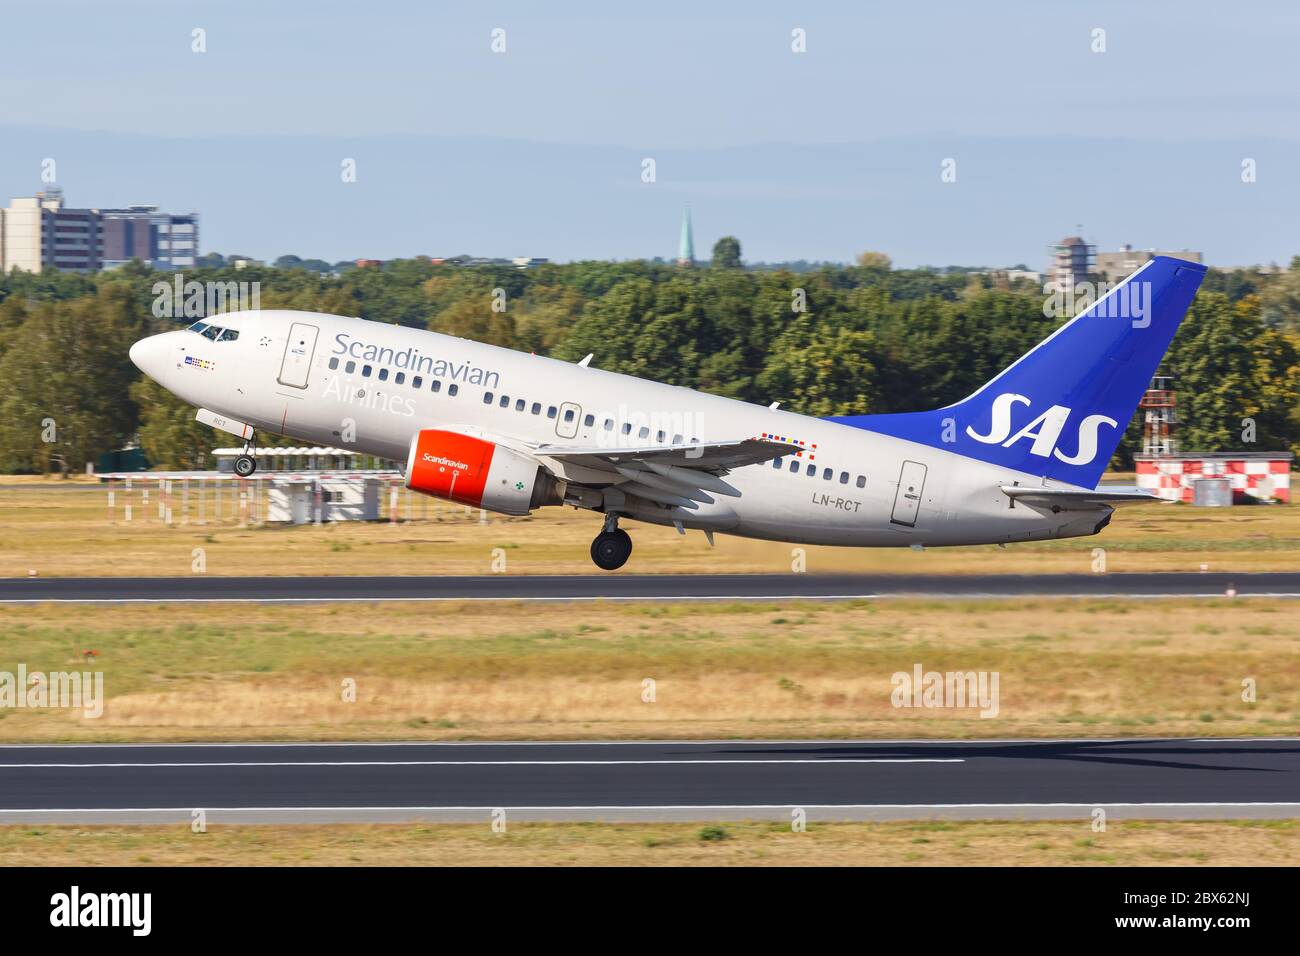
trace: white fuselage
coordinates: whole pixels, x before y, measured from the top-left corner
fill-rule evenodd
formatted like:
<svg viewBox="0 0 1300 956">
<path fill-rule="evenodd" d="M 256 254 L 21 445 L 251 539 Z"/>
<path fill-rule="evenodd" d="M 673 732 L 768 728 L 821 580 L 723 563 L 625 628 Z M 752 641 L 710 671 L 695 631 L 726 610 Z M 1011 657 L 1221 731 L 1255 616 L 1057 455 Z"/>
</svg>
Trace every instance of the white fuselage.
<svg viewBox="0 0 1300 956">
<path fill-rule="evenodd" d="M 702 504 L 682 524 L 744 536 L 808 544 L 890 546 L 998 543 L 1093 534 L 1111 509 L 1057 513 L 1010 502 L 1000 485 L 1064 485 L 927 446 L 832 422 L 422 330 L 324 314 L 267 310 L 225 314 L 211 321 L 240 333 L 236 341 L 215 341 L 182 329 L 151 338 L 148 374 L 185 401 L 262 430 L 404 462 L 413 436 L 422 429 L 462 430 L 535 455 L 538 444 L 582 448 L 644 447 L 689 441 L 727 441 L 767 435 L 802 444 L 803 454 L 735 469 L 725 478 L 741 495 Z M 539 454 L 541 461 L 560 478 L 579 486 L 599 476 Z M 633 514 L 639 519 L 670 523 L 651 514 Z"/>
</svg>

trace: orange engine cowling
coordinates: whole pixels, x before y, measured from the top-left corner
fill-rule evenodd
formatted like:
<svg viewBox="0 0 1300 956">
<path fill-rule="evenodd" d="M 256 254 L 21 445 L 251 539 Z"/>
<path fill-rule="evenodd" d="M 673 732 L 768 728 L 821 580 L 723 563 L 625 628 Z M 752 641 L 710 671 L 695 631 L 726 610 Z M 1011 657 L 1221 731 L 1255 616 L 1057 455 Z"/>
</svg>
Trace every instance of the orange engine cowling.
<svg viewBox="0 0 1300 956">
<path fill-rule="evenodd" d="M 544 505 L 562 503 L 563 488 L 536 460 L 491 441 L 455 432 L 429 429 L 418 432 L 411 441 L 406 473 L 406 487 L 417 492 L 510 515 L 526 515 L 534 508 Z"/>
</svg>

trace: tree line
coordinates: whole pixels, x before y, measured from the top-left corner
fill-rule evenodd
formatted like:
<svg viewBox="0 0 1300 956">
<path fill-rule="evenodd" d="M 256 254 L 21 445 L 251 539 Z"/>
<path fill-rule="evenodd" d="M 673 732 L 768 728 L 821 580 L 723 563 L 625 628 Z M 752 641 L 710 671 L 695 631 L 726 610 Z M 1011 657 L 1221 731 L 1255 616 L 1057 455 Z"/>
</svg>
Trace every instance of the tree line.
<svg viewBox="0 0 1300 956">
<path fill-rule="evenodd" d="M 855 265 L 821 265 L 803 272 L 742 267 L 739 242 L 722 239 L 711 264 L 690 269 L 652 261 L 587 261 L 530 268 L 446 265 L 419 258 L 322 274 L 313 261 L 282 256 L 280 266 L 206 267 L 184 274 L 185 281 L 260 284 L 260 306 L 341 314 L 436 331 L 572 361 L 594 352 L 596 366 L 812 415 L 908 411 L 944 406 L 969 394 L 1051 332 L 1061 320 L 1046 318 L 1042 288 L 967 270 L 894 269 L 881 253 L 863 254 Z M 175 276 L 134 264 L 96 275 L 14 272 L 0 278 L 0 465 L 5 472 L 75 471 L 138 438 L 153 465 L 174 468 L 209 467 L 211 449 L 230 440 L 193 421 L 193 410 L 141 376 L 127 358 L 135 339 L 193 321 L 154 316 L 155 282 L 172 283 Z M 1161 370 L 1175 379 L 1182 447 L 1204 451 L 1300 449 L 1300 262 L 1299 256 L 1286 269 L 1210 270 Z M 1127 465 L 1141 444 L 1141 423 L 1135 415 L 1115 462 Z"/>
</svg>

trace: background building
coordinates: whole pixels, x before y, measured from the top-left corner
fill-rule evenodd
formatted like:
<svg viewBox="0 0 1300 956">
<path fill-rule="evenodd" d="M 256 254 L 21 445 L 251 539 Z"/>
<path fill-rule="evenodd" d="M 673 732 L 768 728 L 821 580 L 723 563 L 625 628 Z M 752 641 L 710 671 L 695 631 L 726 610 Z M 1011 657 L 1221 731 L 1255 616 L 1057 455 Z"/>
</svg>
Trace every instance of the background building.
<svg viewBox="0 0 1300 956">
<path fill-rule="evenodd" d="M 1161 255 L 1201 263 L 1203 259 L 1201 252 L 1185 251 L 1134 250 L 1131 245 L 1125 244 L 1118 252 L 1096 253 L 1096 271 L 1110 281 L 1121 281 L 1156 256 Z"/>
<path fill-rule="evenodd" d="M 1087 281 L 1094 268 L 1095 247 L 1078 236 L 1069 236 L 1060 241 L 1054 248 L 1054 255 L 1048 267 L 1046 279 L 1062 290 L 1072 288 L 1076 285 Z"/>
<path fill-rule="evenodd" d="M 7 208 L 0 208 L 0 271 L 18 270 L 36 272 L 48 267 L 82 273 L 115 267 L 136 258 L 157 269 L 193 268 L 199 250 L 199 216 L 195 213 L 179 215 L 162 212 L 154 205 L 131 206 L 124 209 L 67 208 L 61 187 L 53 186 L 33 197 L 14 198 Z"/>
<path fill-rule="evenodd" d="M 102 268 L 112 268 L 138 258 L 157 269 L 194 268 L 198 252 L 198 214 L 181 215 L 162 213 L 157 205 L 134 205 L 121 209 L 99 210 L 102 227 Z"/>
</svg>

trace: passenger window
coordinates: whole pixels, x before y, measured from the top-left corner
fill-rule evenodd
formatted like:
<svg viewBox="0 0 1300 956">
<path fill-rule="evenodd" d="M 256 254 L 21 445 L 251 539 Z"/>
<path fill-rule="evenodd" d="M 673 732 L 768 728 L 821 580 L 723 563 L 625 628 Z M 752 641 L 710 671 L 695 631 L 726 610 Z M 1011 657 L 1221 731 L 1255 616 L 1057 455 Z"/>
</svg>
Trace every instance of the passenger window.
<svg viewBox="0 0 1300 956">
<path fill-rule="evenodd" d="M 612 419 L 606 418 L 603 426 L 604 430 L 608 431 L 613 429 L 614 423 Z"/>
<path fill-rule="evenodd" d="M 493 392 L 485 392 L 483 398 L 483 403 L 487 405 L 492 404 L 494 397 Z"/>
<path fill-rule="evenodd" d="M 395 384 L 400 385 L 404 384 L 405 380 L 405 373 L 400 371 L 395 374 L 394 378 Z"/>
<path fill-rule="evenodd" d="M 585 427 L 592 427 L 594 424 L 594 415 L 588 414 L 584 417 L 584 421 L 583 423 Z"/>
<path fill-rule="evenodd" d="M 540 403 L 534 402 L 531 407 L 531 414 L 535 415 L 539 415 L 542 407 Z"/>
<path fill-rule="evenodd" d="M 773 460 L 773 468 L 779 470 L 782 465 L 782 458 L 777 458 Z"/>
<path fill-rule="evenodd" d="M 377 375 L 379 381 L 387 381 L 389 374 L 389 370 L 385 367 L 381 367 L 378 372 L 378 377 Z"/>
<path fill-rule="evenodd" d="M 798 472 L 799 468 L 799 462 L 796 460 L 791 460 L 789 467 L 789 472 L 793 474 Z"/>
<path fill-rule="evenodd" d="M 638 437 L 642 439 L 647 438 L 649 434 L 649 431 L 648 427 L 642 426 L 638 432 Z"/>
<path fill-rule="evenodd" d="M 553 406 L 549 406 L 547 410 L 547 415 L 548 419 L 555 419 L 557 415 L 558 411 L 557 407 Z"/>
<path fill-rule="evenodd" d="M 453 383 L 449 385 L 448 392 L 449 397 L 455 397 L 458 393 L 458 385 Z"/>
<path fill-rule="evenodd" d="M 350 374 L 354 373 L 356 368 L 356 362 L 349 360 L 345 366 L 345 373 Z"/>
<path fill-rule="evenodd" d="M 833 469 L 825 468 L 822 476 L 824 480 L 830 480 L 834 475 Z"/>
<path fill-rule="evenodd" d="M 625 422 L 623 425 L 621 430 L 623 435 L 630 435 L 632 427 L 630 423 Z"/>
<path fill-rule="evenodd" d="M 575 411 L 572 409 L 565 409 L 564 420 L 566 423 L 574 421 L 575 417 Z"/>
<path fill-rule="evenodd" d="M 372 366 L 367 364 L 363 366 L 361 375 L 364 377 L 369 377 L 372 372 Z"/>
<path fill-rule="evenodd" d="M 413 388 L 418 389 L 422 388 L 422 377 L 418 375 L 412 377 L 412 384 Z"/>
<path fill-rule="evenodd" d="M 849 472 L 841 472 L 839 480 L 840 484 L 847 484 L 849 480 Z"/>
<path fill-rule="evenodd" d="M 806 471 L 806 475 L 811 477 L 815 477 L 816 473 L 816 466 L 812 464 L 808 464 Z"/>
<path fill-rule="evenodd" d="M 660 430 L 657 434 L 656 440 L 659 444 L 663 444 L 666 439 L 666 433 Z"/>
<path fill-rule="evenodd" d="M 328 364 L 328 368 L 331 370 L 336 370 L 339 365 L 339 361 L 337 357 L 330 357 Z"/>
<path fill-rule="evenodd" d="M 526 404 L 525 400 L 521 399 L 517 399 L 515 405 L 515 410 L 518 412 L 522 412 L 525 410 Z"/>
<path fill-rule="evenodd" d="M 865 487 L 866 480 L 866 476 L 862 475 L 858 475 L 856 481 L 856 487 L 861 488 Z"/>
<path fill-rule="evenodd" d="M 683 440 L 683 436 L 679 434 L 674 434 L 672 444 L 676 445 L 681 444 Z"/>
<path fill-rule="evenodd" d="M 508 409 L 510 404 L 510 400 L 508 396 L 502 395 L 499 401 L 499 407 L 504 409 Z"/>
<path fill-rule="evenodd" d="M 439 392 L 441 389 L 441 384 L 440 380 L 431 380 L 431 391 L 435 393 Z"/>
</svg>

